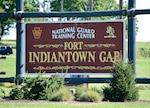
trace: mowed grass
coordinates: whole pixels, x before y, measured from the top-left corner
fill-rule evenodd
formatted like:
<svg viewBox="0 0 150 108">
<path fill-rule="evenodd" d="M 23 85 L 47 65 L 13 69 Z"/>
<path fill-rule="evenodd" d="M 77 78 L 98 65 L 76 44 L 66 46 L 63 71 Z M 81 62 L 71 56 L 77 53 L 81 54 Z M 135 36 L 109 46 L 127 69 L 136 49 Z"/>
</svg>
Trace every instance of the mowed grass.
<svg viewBox="0 0 150 108">
<path fill-rule="evenodd" d="M 9 55 L 5 58 L 7 59 L 0 59 L 0 71 L 5 71 L 6 73 L 6 75 L 1 75 L 0 77 L 14 77 L 15 76 L 16 64 L 16 41 L 14 40 L 4 40 L 3 42 L 3 39 L 0 43 L 0 45 L 7 45 L 12 46 L 13 50 L 13 54 L 11 55 Z"/>
<path fill-rule="evenodd" d="M 145 58 L 140 56 L 140 51 L 139 53 L 140 48 L 149 49 L 150 52 L 150 42 L 137 42 L 136 45 L 136 77 L 149 78 L 150 78 L 150 58 Z"/>
<path fill-rule="evenodd" d="M 146 89 L 148 90 L 139 90 L 139 100 L 143 100 L 150 101 L 150 89 Z"/>
<path fill-rule="evenodd" d="M 136 59 L 136 77 L 146 78 L 150 78 L 150 58 L 140 58 Z"/>
</svg>

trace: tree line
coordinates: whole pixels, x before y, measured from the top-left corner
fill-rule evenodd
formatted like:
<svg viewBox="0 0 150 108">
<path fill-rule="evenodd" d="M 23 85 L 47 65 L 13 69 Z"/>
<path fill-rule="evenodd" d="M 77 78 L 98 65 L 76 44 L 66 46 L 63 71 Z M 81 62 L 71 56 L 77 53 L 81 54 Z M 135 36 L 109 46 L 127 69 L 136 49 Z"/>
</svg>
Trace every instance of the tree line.
<svg viewBox="0 0 150 108">
<path fill-rule="evenodd" d="M 81 12 L 92 11 L 115 10 L 119 9 L 119 4 L 114 0 L 24 0 L 24 11 L 27 12 L 63 12 L 77 11 Z M 5 35 L 9 34 L 9 29 L 13 27 L 15 28 L 15 19 L 11 18 L 5 18 L 1 17 L 0 20 L 0 40 Z M 16 5 L 15 1 L 17 0 L 0 0 L 0 12 L 15 12 L 16 10 Z M 49 21 L 53 20 L 53 18 L 25 18 L 25 21 Z M 78 18 L 77 18 L 68 17 L 60 19 L 65 21 L 68 20 L 87 20 L 92 18 Z M 94 20 L 99 20 L 116 19 L 120 17 L 97 17 L 91 19 Z"/>
</svg>

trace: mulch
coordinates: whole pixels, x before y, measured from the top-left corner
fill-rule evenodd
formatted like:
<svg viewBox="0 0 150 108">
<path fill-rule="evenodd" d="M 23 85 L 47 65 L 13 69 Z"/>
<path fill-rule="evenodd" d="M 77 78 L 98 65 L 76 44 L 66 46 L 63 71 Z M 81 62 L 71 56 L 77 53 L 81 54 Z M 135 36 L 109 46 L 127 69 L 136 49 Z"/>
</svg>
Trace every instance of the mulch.
<svg viewBox="0 0 150 108">
<path fill-rule="evenodd" d="M 150 101 L 141 100 L 134 102 L 108 102 L 104 101 L 96 102 L 84 102 L 72 101 L 68 101 L 60 102 L 52 101 L 38 100 L 13 100 L 9 99 L 5 98 L 7 99 L 0 99 L 0 104 L 2 102 L 17 103 L 26 103 L 24 104 L 28 103 L 27 104 L 31 103 L 38 104 L 43 103 L 41 104 L 45 103 L 54 104 L 60 104 L 58 103 L 65 104 L 80 105 L 90 105 L 105 104 L 109 103 L 122 104 L 150 104 Z"/>
</svg>

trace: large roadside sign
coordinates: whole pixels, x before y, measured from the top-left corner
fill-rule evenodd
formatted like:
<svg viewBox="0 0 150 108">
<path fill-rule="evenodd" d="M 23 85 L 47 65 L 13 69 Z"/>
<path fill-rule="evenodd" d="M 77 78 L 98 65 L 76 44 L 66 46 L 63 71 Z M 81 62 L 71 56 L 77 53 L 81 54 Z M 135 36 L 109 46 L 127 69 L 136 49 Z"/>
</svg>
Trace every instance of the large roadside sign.
<svg viewBox="0 0 150 108">
<path fill-rule="evenodd" d="M 76 74 L 77 73 L 81 74 L 88 73 L 110 73 L 114 62 L 124 57 L 124 22 L 122 21 L 98 21 L 94 22 L 88 21 L 84 21 L 86 22 L 66 22 L 36 23 L 26 23 L 25 26 L 25 71 L 29 73 L 45 72 L 46 73 L 57 73 L 61 72 L 66 69 L 68 73 Z"/>
</svg>

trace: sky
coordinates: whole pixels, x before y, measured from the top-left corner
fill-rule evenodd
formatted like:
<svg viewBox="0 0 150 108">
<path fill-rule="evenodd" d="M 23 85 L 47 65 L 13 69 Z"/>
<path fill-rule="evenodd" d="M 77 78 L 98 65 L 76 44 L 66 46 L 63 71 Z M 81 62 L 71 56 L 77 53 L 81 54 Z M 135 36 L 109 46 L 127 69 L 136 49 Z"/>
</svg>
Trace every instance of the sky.
<svg viewBox="0 0 150 108">
<path fill-rule="evenodd" d="M 137 15 L 136 17 L 138 21 L 138 24 L 139 30 L 137 34 L 136 39 L 138 41 L 149 41 L 150 43 L 150 26 L 149 28 L 150 24 L 150 15 Z M 150 0 L 136 0 L 136 9 L 150 9 Z"/>
<path fill-rule="evenodd" d="M 150 26 L 149 28 L 150 24 L 150 15 L 137 15 L 136 17 L 138 21 L 138 25 L 137 25 L 139 28 L 138 33 L 137 31 L 136 41 L 143 41 L 147 42 L 146 41 L 150 42 Z M 150 0 L 136 0 L 136 9 L 150 9 Z M 3 37 L 6 39 L 16 39 L 16 29 L 12 28 L 10 30 L 10 35 L 8 36 Z M 120 0 L 116 0 L 118 1 Z M 126 0 L 122 0 L 124 1 Z"/>
</svg>

